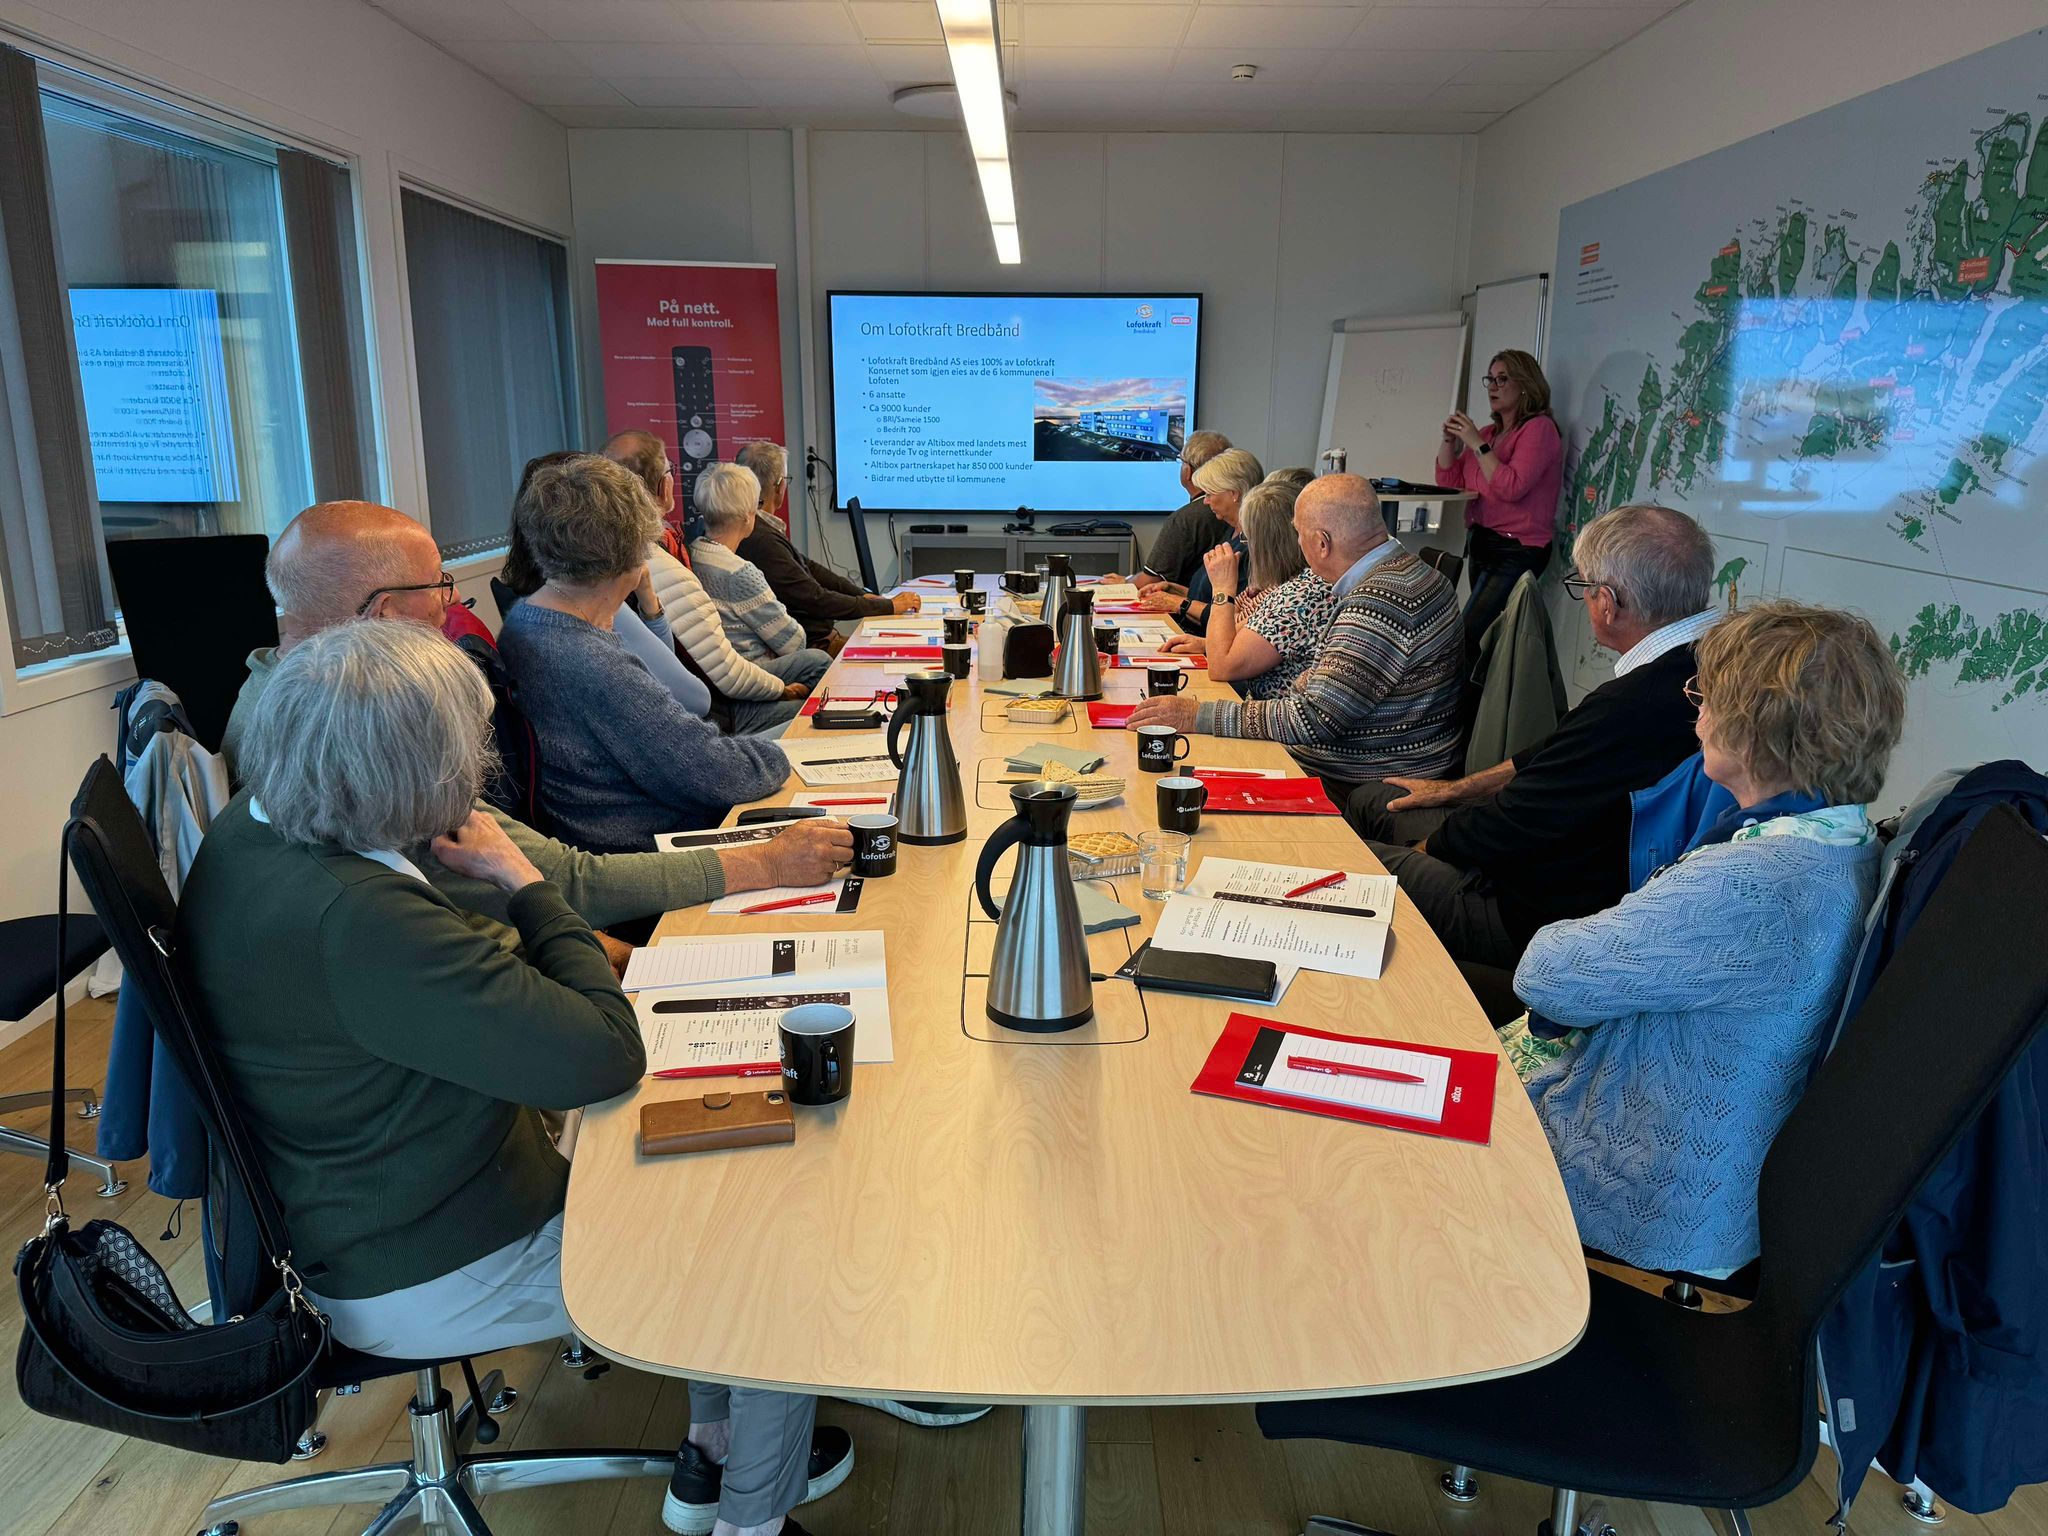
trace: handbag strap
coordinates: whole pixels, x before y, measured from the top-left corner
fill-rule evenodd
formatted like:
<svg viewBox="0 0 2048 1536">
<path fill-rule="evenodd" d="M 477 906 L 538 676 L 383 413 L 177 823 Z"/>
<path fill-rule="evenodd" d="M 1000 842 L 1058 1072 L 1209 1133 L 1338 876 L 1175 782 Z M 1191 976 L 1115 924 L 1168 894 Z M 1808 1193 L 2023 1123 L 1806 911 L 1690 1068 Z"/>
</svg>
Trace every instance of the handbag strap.
<svg viewBox="0 0 2048 1536">
<path fill-rule="evenodd" d="M 282 1385 L 249 1401 L 232 1407 L 173 1414 L 140 1409 L 106 1395 L 72 1368 L 42 1326 L 39 1312 L 30 1295 L 30 1261 L 17 1264 L 17 1288 L 25 1329 L 46 1356 L 67 1379 L 91 1397 L 122 1415 L 169 1423 L 202 1423 L 237 1416 L 258 1409 L 302 1385 L 329 1353 L 332 1332 L 326 1315 L 295 1298 L 292 1310 L 307 1310 L 319 1331 L 318 1342 L 301 1368 Z M 46 1263 L 54 1239 L 45 1238 Z"/>
<path fill-rule="evenodd" d="M 60 841 L 59 882 L 53 973 L 56 980 L 52 1045 L 53 1075 L 45 1181 L 47 1212 L 46 1233 L 65 1219 L 60 1189 L 68 1174 L 69 1158 L 65 1137 L 64 1089 L 66 1076 L 66 989 L 65 963 L 67 951 L 70 850 L 76 819 L 67 822 Z"/>
</svg>

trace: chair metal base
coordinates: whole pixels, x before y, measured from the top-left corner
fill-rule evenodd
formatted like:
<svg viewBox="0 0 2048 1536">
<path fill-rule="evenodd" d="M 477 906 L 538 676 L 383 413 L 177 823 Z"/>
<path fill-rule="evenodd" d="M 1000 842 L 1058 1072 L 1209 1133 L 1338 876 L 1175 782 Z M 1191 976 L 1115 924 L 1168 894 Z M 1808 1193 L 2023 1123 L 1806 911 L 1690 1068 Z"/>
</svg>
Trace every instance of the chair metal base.
<svg viewBox="0 0 2048 1536">
<path fill-rule="evenodd" d="M 1440 1491 L 1446 1499 L 1455 1504 L 1466 1505 L 1475 1502 L 1479 1496 L 1479 1485 L 1471 1467 L 1460 1465 L 1449 1468 L 1439 1476 Z"/>
<path fill-rule="evenodd" d="M 102 1182 L 97 1192 L 102 1198 L 111 1198 L 124 1192 L 128 1186 L 112 1163 L 77 1150 L 69 1150 L 69 1160 L 99 1171 Z M 50 1149 L 47 1138 L 35 1136 L 10 1127 L 0 1126 L 0 1150 L 17 1152 L 38 1159 L 47 1159 Z M 0 1095 L 0 1115 L 48 1106 L 49 1096 L 45 1093 Z M 99 1102 L 92 1088 L 65 1089 L 64 1101 L 79 1104 L 79 1118 L 94 1119 L 99 1115 Z"/>
<path fill-rule="evenodd" d="M 1945 1521 L 1947 1511 L 1938 1501 L 1931 1490 L 1923 1483 L 1916 1481 L 1901 1494 L 1901 1505 L 1906 1514 L 1917 1522 L 1927 1525 L 1937 1525 Z"/>
<path fill-rule="evenodd" d="M 411 1460 L 306 1476 L 225 1495 L 207 1506 L 201 1536 L 235 1536 L 241 1521 L 286 1510 L 374 1503 L 382 1506 L 363 1536 L 376 1536 L 415 1525 L 431 1530 L 490 1536 L 477 1503 L 495 1492 L 594 1480 L 648 1476 L 668 1477 L 674 1469 L 674 1452 L 618 1449 L 530 1454 L 465 1454 L 450 1396 L 442 1389 L 438 1368 L 419 1371 L 409 1416 L 412 1444 Z"/>
</svg>

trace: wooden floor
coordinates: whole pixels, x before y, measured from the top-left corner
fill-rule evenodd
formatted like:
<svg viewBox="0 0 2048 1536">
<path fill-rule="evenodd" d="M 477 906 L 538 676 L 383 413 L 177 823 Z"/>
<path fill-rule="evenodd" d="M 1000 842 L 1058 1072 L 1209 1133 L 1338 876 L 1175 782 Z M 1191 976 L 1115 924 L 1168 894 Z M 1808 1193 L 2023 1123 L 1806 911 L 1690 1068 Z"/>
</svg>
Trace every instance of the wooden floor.
<svg viewBox="0 0 2048 1536">
<path fill-rule="evenodd" d="M 1088 1532 L 1098 1536 L 1295 1536 L 1311 1514 L 1336 1515 L 1406 1536 L 1528 1536 L 1548 1510 L 1546 1489 L 1489 1477 L 1477 1504 L 1454 1507 L 1436 1493 L 1437 1467 L 1414 1458 L 1316 1443 L 1264 1441 L 1248 1407 L 1097 1410 L 1090 1414 Z M 221 1491 L 275 1479 L 278 1468 L 220 1462 L 39 1418 L 22 1408 L 9 1370 L 0 1381 L 0 1536 L 170 1536 L 197 1530 L 204 1505 Z M 801 1516 L 817 1536 L 993 1536 L 1018 1529 L 1019 1417 L 1007 1408 L 960 1430 L 924 1431 L 849 1405 L 825 1403 L 820 1419 L 847 1425 L 856 1437 L 856 1472 L 844 1487 Z M 686 1402 L 680 1383 L 615 1367 L 594 1382 L 559 1364 L 553 1346 L 532 1346 L 489 1359 L 521 1390 L 497 1449 L 611 1444 L 673 1447 L 685 1427 Z M 589 1536 L 658 1533 L 663 1484 L 654 1479 L 501 1495 L 485 1508 L 498 1536 Z M 148 1245 L 188 1299 L 203 1295 L 196 1210 L 174 1219 L 172 1204 L 145 1191 L 139 1165 L 124 1195 L 101 1201 L 90 1173 L 72 1177 L 67 1200 L 75 1218 L 114 1217 Z M 389 1379 L 325 1402 L 319 1425 L 332 1437 L 323 1456 L 295 1472 L 340 1468 L 403 1455 L 408 1381 Z M 10 1254 L 41 1226 L 40 1164 L 0 1153 L 0 1249 Z M 1832 1462 L 1825 1450 L 1812 1478 L 1784 1501 L 1754 1513 L 1756 1536 L 1814 1536 L 1830 1515 Z M 1948 1515 L 1944 1536 L 2048 1536 L 2048 1489 L 2032 1488 L 1995 1516 Z M 1606 1512 L 1624 1536 L 1709 1536 L 1714 1527 L 1697 1510 L 1616 1502 Z M 1854 1536 L 1927 1536 L 1898 1509 L 1898 1488 L 1873 1473 L 1850 1519 Z M 72 1085 L 94 1084 L 105 1060 L 112 1007 L 93 1002 L 73 1011 Z M 322 1536 L 361 1530 L 368 1510 L 304 1511 L 247 1523 L 244 1536 Z M 0 1096 L 48 1087 L 48 1030 L 0 1051 Z M 11 1361 L 21 1326 L 12 1284 L 0 1299 L 0 1356 Z M 10 1114 L 8 1125 L 40 1132 L 44 1114 Z M 1560 1405 L 1559 1434 L 1570 1435 L 1570 1405 Z"/>
</svg>

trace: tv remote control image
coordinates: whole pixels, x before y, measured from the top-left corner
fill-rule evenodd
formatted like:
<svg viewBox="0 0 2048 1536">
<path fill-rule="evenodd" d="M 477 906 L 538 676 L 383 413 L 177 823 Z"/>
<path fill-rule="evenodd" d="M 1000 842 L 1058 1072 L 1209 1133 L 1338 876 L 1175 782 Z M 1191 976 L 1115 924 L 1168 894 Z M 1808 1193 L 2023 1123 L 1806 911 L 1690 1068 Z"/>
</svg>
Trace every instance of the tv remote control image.
<svg viewBox="0 0 2048 1536">
<path fill-rule="evenodd" d="M 678 346 L 672 349 L 676 421 L 680 456 L 675 467 L 679 510 L 687 521 L 694 512 L 694 487 L 699 474 L 716 456 L 718 448 L 711 349 L 704 346 Z"/>
</svg>

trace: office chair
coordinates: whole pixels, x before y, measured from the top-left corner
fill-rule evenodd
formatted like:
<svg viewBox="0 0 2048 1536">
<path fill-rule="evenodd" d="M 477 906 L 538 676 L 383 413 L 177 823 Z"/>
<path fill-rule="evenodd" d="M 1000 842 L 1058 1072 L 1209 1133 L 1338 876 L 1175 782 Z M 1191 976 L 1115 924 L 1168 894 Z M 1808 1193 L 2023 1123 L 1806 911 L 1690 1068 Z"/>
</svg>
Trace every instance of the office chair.
<svg viewBox="0 0 2048 1536">
<path fill-rule="evenodd" d="M 98 922 L 88 914 L 70 917 L 62 955 L 55 954 L 59 924 L 54 913 L 0 922 L 0 1020 L 17 1021 L 26 1018 L 103 954 L 109 944 Z M 45 1161 L 49 1153 L 48 1139 L 0 1125 L 0 1151 L 13 1151 Z M 70 1160 L 92 1167 L 102 1175 L 98 1194 L 109 1199 L 128 1188 L 113 1163 L 73 1150 Z M 45 1108 L 49 1101 L 47 1093 L 0 1094 L 0 1114 Z M 95 1119 L 100 1111 L 97 1096 L 91 1088 L 66 1089 L 64 1100 L 79 1105 L 79 1118 Z"/>
<path fill-rule="evenodd" d="M 1456 552 L 1432 546 L 1427 546 L 1415 551 L 1419 559 L 1436 569 L 1455 589 L 1460 581 L 1465 558 Z"/>
<path fill-rule="evenodd" d="M 415 1386 L 409 1414 L 411 1453 L 405 1460 L 321 1473 L 226 1494 L 207 1506 L 204 1536 L 235 1536 L 241 1519 L 286 1510 L 375 1502 L 383 1505 L 369 1531 L 383 1532 L 410 1520 L 434 1529 L 489 1536 L 476 1502 L 496 1491 L 607 1478 L 671 1475 L 673 1451 L 585 1450 L 555 1454 L 471 1453 L 471 1441 L 489 1444 L 497 1438 L 492 1402 L 506 1400 L 496 1371 L 479 1383 L 469 1360 L 458 1356 L 405 1360 L 365 1355 L 336 1344 L 315 1372 L 315 1386 L 334 1390 L 393 1375 L 413 1374 Z M 209 1138 L 219 1147 L 240 1144 L 240 1165 L 263 1177 L 209 1040 L 202 1036 L 206 1015 L 185 979 L 174 937 L 177 906 L 155 862 L 147 835 L 110 762 L 102 757 L 89 769 L 73 804 L 72 863 L 127 971 L 124 985 L 139 987 L 161 1047 L 171 1052 L 193 1086 Z M 221 1262 L 217 1313 L 249 1311 L 273 1290 L 278 1279 L 256 1246 L 250 1192 L 237 1185 L 231 1170 L 236 1160 L 216 1155 L 206 1209 L 208 1238 Z M 441 1369 L 458 1363 L 470 1389 L 470 1402 L 458 1415 L 441 1383 Z"/>
<path fill-rule="evenodd" d="M 277 609 L 263 578 L 269 540 L 261 534 L 112 540 L 107 545 L 109 570 L 138 676 L 159 681 L 178 695 L 192 723 L 194 738 L 209 751 L 217 752 L 252 650 L 278 644 Z"/>
<path fill-rule="evenodd" d="M 1762 1169 L 1759 1193 L 1761 1257 L 1754 1303 L 1739 1312 L 1690 1311 L 1595 1271 L 1587 1330 L 1575 1350 L 1547 1366 L 1501 1379 L 1414 1393 L 1260 1405 L 1259 1425 L 1272 1438 L 1319 1438 L 1390 1448 L 1554 1486 L 1552 1509 L 1541 1536 L 1570 1536 L 1605 1523 L 1579 1517 L 1581 1494 L 1693 1505 L 1719 1512 L 1736 1536 L 1747 1536 L 1746 1509 L 1781 1498 L 1807 1476 L 1819 1444 L 1817 1331 L 1848 1283 L 1878 1250 L 1919 1188 L 1992 1096 L 2048 1018 L 2048 903 L 2012 900 L 2012 891 L 2048 889 L 2048 847 L 2011 808 L 2000 808 L 1976 831 L 1776 1138 Z M 1363 1528 L 1319 1516 L 1306 1536 L 1331 1536 Z M 1939 1020 L 1941 1071 L 1926 1070 L 1930 1025 Z"/>
</svg>

